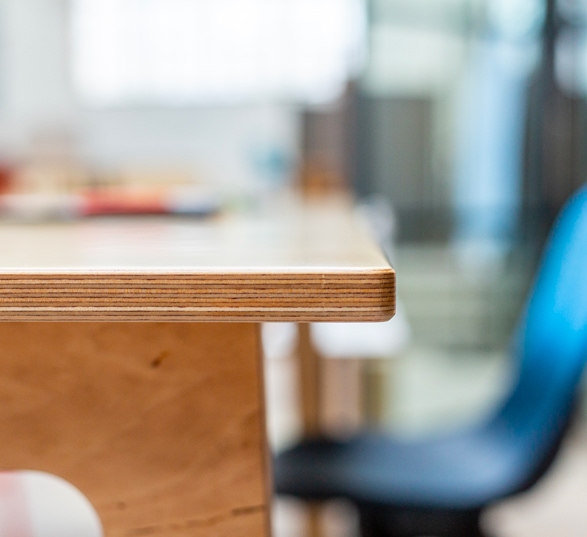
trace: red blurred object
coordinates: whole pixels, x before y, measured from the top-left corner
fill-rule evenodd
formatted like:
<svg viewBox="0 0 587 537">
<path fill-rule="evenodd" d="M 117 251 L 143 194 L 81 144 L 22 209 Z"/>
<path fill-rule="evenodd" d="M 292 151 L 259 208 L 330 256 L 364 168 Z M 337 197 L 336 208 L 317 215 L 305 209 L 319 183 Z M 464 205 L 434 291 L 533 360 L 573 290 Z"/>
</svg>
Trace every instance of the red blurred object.
<svg viewBox="0 0 587 537">
<path fill-rule="evenodd" d="M 9 165 L 4 163 L 0 163 L 0 195 L 7 193 L 10 189 L 12 185 L 14 171 L 13 167 Z"/>
<path fill-rule="evenodd" d="M 121 189 L 119 190 L 111 190 L 104 192 L 90 192 L 85 194 L 80 212 L 82 216 L 113 215 L 154 214 L 165 214 L 169 212 L 164 200 L 160 194 L 130 192 Z"/>
</svg>

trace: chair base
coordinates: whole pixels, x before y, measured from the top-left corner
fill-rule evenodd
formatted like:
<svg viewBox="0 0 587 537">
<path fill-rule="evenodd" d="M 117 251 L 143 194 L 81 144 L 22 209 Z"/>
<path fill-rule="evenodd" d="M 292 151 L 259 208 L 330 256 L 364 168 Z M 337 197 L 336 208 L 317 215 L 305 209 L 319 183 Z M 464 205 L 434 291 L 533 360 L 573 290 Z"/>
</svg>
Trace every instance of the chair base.
<svg viewBox="0 0 587 537">
<path fill-rule="evenodd" d="M 425 536 L 448 537 L 486 537 L 482 531 L 479 523 L 480 515 L 480 510 L 468 510 L 464 511 L 454 510 L 400 509 L 366 506 L 359 506 L 361 537 L 418 537 Z"/>
</svg>

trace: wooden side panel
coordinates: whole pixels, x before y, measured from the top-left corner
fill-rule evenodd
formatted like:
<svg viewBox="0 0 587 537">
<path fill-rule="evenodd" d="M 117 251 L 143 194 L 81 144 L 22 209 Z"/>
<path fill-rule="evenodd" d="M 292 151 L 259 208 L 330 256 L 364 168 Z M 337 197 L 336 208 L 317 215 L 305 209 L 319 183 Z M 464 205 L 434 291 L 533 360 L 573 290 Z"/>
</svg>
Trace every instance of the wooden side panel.
<svg viewBox="0 0 587 537">
<path fill-rule="evenodd" d="M 87 495 L 100 514 L 107 537 L 160 536 L 263 536 L 268 534 L 268 505 L 267 468 L 258 328 L 255 324 L 91 323 L 0 323 L 0 469 L 42 469 L 67 479 Z"/>
</svg>

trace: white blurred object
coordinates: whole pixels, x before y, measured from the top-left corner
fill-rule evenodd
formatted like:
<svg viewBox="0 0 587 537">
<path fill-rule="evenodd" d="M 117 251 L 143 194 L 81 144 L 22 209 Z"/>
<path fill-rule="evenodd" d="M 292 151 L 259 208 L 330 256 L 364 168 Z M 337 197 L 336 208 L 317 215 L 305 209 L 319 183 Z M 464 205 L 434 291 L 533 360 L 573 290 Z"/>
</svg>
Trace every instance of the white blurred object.
<svg viewBox="0 0 587 537">
<path fill-rule="evenodd" d="M 319 353 L 327 358 L 355 359 L 360 358 L 392 358 L 400 354 L 406 347 L 410 339 L 410 327 L 400 304 L 398 304 L 396 314 L 393 318 L 386 322 L 378 323 L 315 323 L 311 325 L 312 340 Z"/>
<path fill-rule="evenodd" d="M 297 341 L 298 332 L 296 323 L 290 322 L 275 322 L 273 323 L 263 323 L 261 330 L 263 350 L 264 356 L 268 359 L 277 359 L 290 356 L 293 352 Z"/>
<path fill-rule="evenodd" d="M 103 537 L 103 532 L 98 515 L 86 497 L 76 488 L 65 480 L 47 473 L 36 471 L 0 471 L 0 537 Z"/>
<path fill-rule="evenodd" d="M 73 0 L 71 4 L 72 74 L 75 88 L 85 103 L 96 106 L 161 104 L 169 105 L 238 103 L 270 98 L 316 103 L 328 102 L 340 96 L 348 79 L 359 72 L 366 42 L 366 14 L 363 0 L 178 0 Z"/>
<path fill-rule="evenodd" d="M 387 322 L 330 323 L 326 322 L 312 323 L 310 328 L 313 343 L 319 353 L 326 358 L 391 358 L 400 354 L 407 346 L 411 337 L 411 329 L 402 307 L 398 302 L 395 316 Z M 263 352 L 266 359 L 272 360 L 290 357 L 294 352 L 297 341 L 298 331 L 296 323 L 262 323 L 262 340 Z"/>
</svg>

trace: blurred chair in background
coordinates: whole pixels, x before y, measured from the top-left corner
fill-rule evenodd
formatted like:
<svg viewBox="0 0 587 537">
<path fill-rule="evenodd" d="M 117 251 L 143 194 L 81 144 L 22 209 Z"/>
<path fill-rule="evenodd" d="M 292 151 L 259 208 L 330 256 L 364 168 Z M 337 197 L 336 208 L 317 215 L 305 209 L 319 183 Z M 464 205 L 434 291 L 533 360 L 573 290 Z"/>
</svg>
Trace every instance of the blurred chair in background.
<svg viewBox="0 0 587 537">
<path fill-rule="evenodd" d="M 345 498 L 358 505 L 362 537 L 384 537 L 430 535 L 453 537 L 472 537 L 483 534 L 479 521 L 484 508 L 496 501 L 528 489 L 543 475 L 553 460 L 571 420 L 587 352 L 587 199 L 587 189 L 582 189 L 566 206 L 554 227 L 543 261 L 514 341 L 513 354 L 517 364 L 517 374 L 511 390 L 504 401 L 488 419 L 472 427 L 439 437 L 413 442 L 398 442 L 385 436 L 366 431 L 344 441 L 321 438 L 308 439 L 278 455 L 275 461 L 275 485 L 278 494 L 287 494 L 310 500 Z"/>
</svg>

